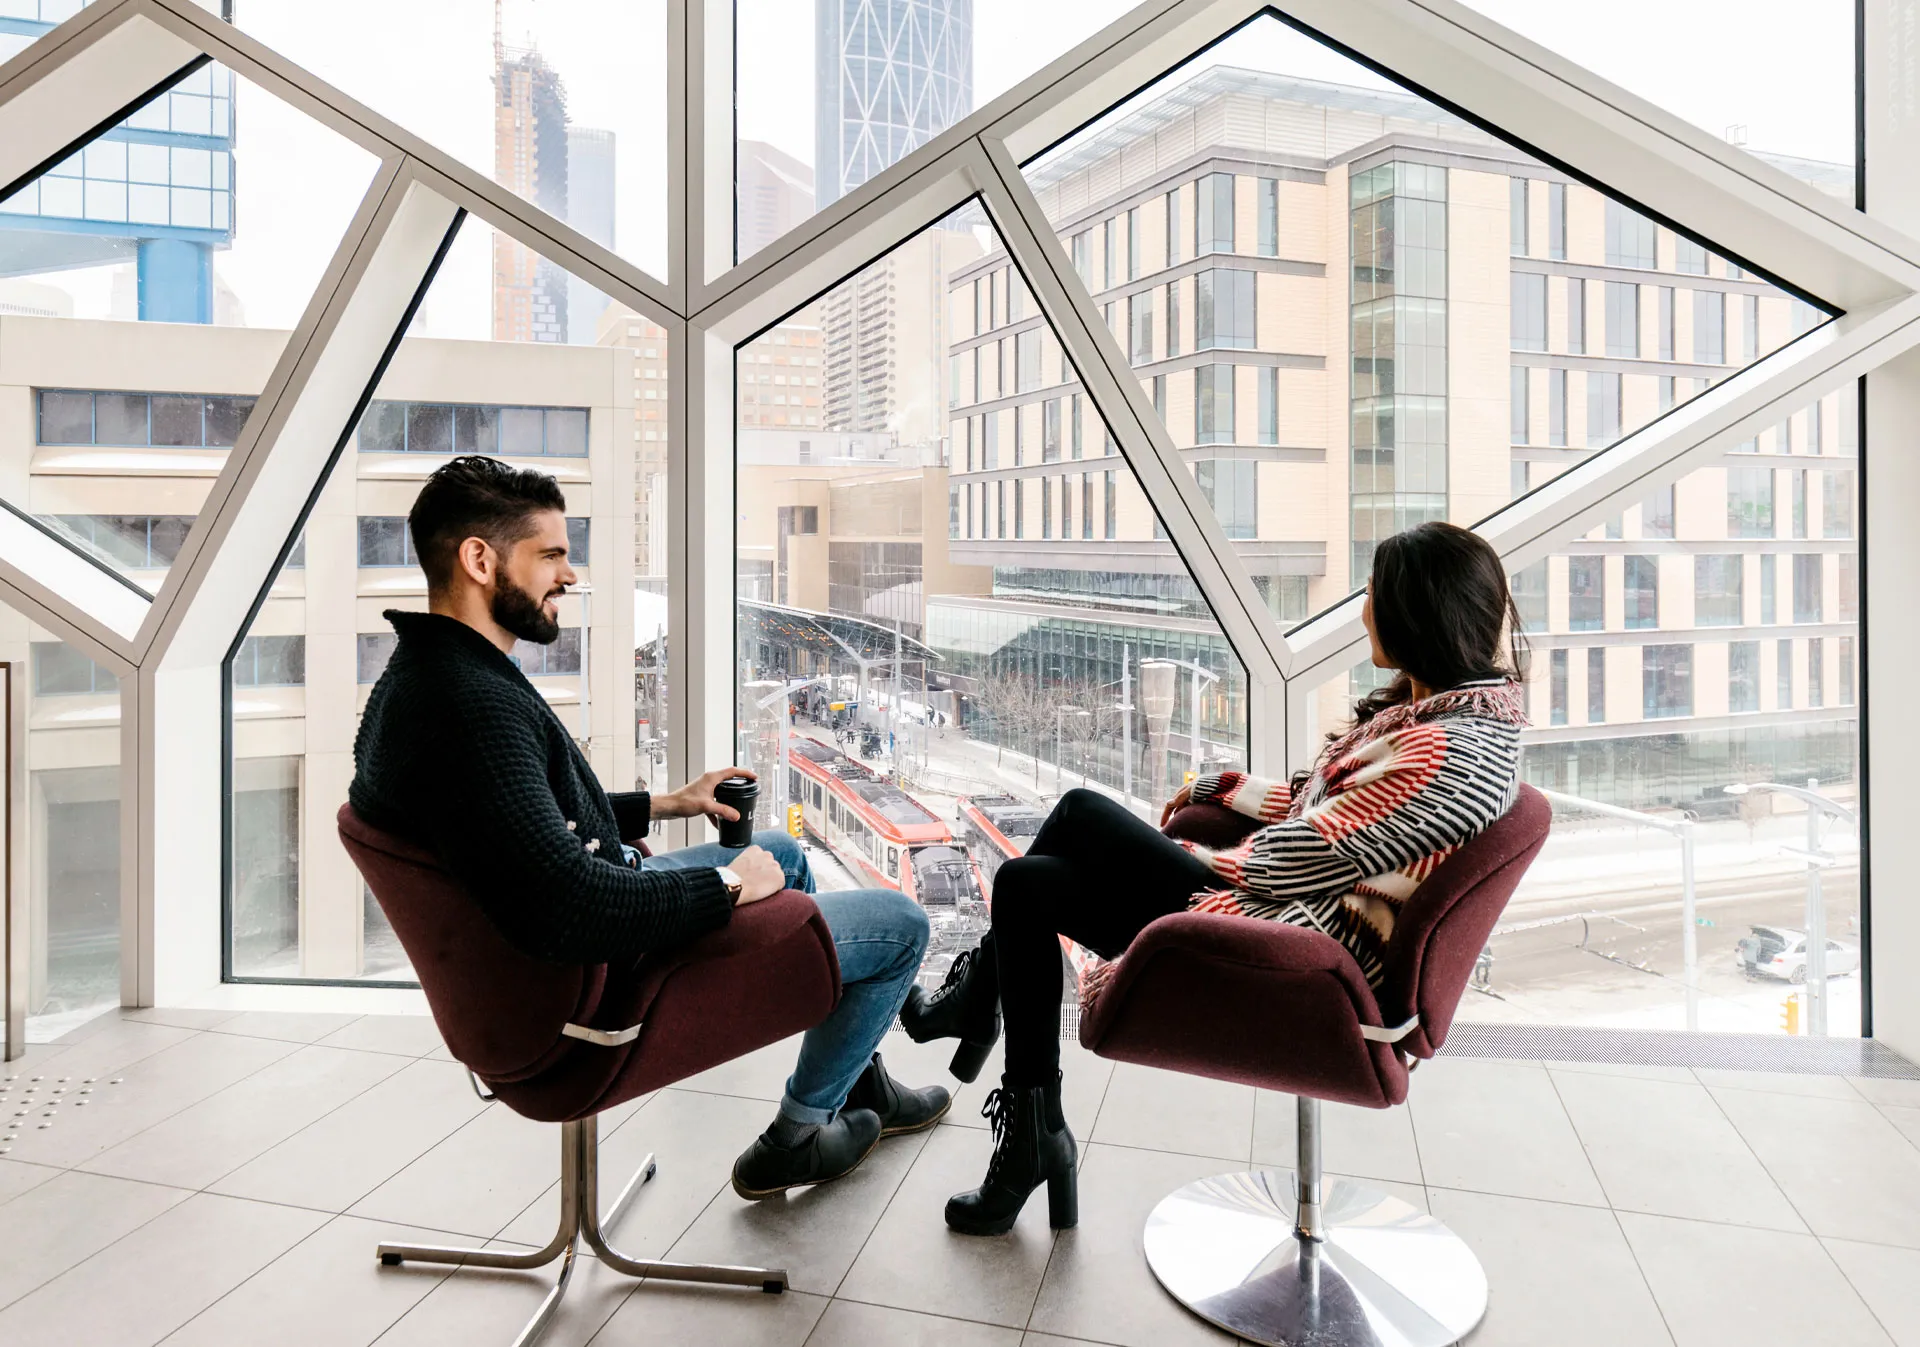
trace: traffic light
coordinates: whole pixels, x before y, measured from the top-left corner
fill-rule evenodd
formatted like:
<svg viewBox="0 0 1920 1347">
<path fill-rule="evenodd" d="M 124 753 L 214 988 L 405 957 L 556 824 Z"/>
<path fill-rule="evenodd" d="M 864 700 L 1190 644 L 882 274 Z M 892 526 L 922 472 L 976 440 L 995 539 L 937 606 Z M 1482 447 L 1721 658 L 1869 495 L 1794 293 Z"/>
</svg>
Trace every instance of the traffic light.
<svg viewBox="0 0 1920 1347">
<path fill-rule="evenodd" d="M 1789 996 L 1783 1003 L 1781 1025 L 1785 1034 L 1798 1035 L 1800 1031 L 1800 1003 L 1797 994 Z"/>
<path fill-rule="evenodd" d="M 796 839 L 801 838 L 803 829 L 803 820 L 802 805 L 798 803 L 791 803 L 787 806 L 786 815 L 786 829 L 790 836 Z"/>
</svg>

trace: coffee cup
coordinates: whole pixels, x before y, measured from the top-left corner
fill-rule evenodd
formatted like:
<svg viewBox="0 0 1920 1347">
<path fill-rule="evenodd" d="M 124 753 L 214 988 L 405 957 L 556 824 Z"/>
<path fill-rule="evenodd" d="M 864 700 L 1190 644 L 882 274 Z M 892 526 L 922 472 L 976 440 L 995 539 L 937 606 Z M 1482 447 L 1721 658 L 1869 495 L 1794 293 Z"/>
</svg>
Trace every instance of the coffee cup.
<svg viewBox="0 0 1920 1347">
<path fill-rule="evenodd" d="M 750 845 L 753 831 L 753 815 L 758 795 L 757 781 L 747 777 L 738 776 L 725 779 L 714 788 L 714 799 L 735 809 L 740 817 L 733 820 L 719 819 L 718 824 L 720 845 L 731 848 L 743 848 Z"/>
</svg>

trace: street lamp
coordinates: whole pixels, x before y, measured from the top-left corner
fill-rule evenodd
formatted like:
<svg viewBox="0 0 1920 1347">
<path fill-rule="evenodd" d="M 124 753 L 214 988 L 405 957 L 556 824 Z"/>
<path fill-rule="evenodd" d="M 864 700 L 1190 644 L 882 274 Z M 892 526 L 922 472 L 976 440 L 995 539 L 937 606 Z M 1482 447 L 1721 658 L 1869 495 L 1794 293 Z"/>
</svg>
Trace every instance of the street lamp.
<svg viewBox="0 0 1920 1347">
<path fill-rule="evenodd" d="M 1064 718 L 1068 715 L 1084 718 L 1090 716 L 1089 712 L 1082 709 L 1056 706 L 1056 794 L 1063 793 L 1064 756 L 1063 751 L 1063 734 Z"/>
<path fill-rule="evenodd" d="M 1809 1035 L 1825 1036 L 1827 1029 L 1825 912 L 1820 871 L 1833 860 L 1820 847 L 1818 814 L 1824 812 L 1840 818 L 1857 828 L 1856 813 L 1818 794 L 1816 778 L 1808 778 L 1805 788 L 1773 782 L 1729 784 L 1721 789 L 1729 795 L 1743 796 L 1751 792 L 1769 792 L 1783 794 L 1802 801 L 1807 807 L 1807 844 L 1805 850 L 1783 848 L 1790 854 L 1803 858 L 1807 872 L 1806 925 L 1807 960 L 1804 974 L 1808 1012 L 1807 1021 Z"/>
</svg>

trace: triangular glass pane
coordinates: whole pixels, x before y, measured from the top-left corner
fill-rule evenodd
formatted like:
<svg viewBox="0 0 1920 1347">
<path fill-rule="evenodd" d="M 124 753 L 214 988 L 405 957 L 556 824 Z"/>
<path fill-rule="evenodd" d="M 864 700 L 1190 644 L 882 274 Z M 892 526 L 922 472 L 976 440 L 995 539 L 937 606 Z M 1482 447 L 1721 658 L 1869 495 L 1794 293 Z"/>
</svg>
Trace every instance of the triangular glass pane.
<svg viewBox="0 0 1920 1347">
<path fill-rule="evenodd" d="M 1019 5 L 999 0 L 938 0 L 909 4 L 894 0 L 822 0 L 810 5 L 781 0 L 736 0 L 736 259 L 742 261 L 1132 9 L 1132 0 L 1083 0 L 1071 5 Z"/>
<path fill-rule="evenodd" d="M 0 658 L 10 663 L 10 698 L 26 698 L 26 795 L 12 835 L 25 845 L 26 856 L 12 858 L 27 889 L 14 895 L 15 914 L 24 914 L 27 1033 L 31 1042 L 47 1042 L 120 1003 L 120 866 L 121 702 L 118 680 L 106 667 L 10 607 L 0 606 Z"/>
<path fill-rule="evenodd" d="M 1803 0 L 1768 10 L 1766 22 L 1755 23 L 1752 7 L 1731 0 L 1619 0 L 1600 10 L 1584 6 L 1540 4 L 1533 0 L 1466 0 L 1471 7 L 1611 81 L 1797 175 L 1852 205 L 1858 137 L 1856 122 L 1856 7 L 1852 0 Z M 1698 59 L 1707 50 L 1716 54 L 1713 60 Z"/>
<path fill-rule="evenodd" d="M 199 69 L 0 204 L 0 319 L 9 329 L 0 380 L 26 390 L 32 405 L 12 459 L 6 501 L 147 596 L 156 593 L 192 528 L 207 495 L 364 196 L 377 164 L 372 155 L 221 66 Z"/>
<path fill-rule="evenodd" d="M 253 36 L 397 123 L 660 279 L 667 275 L 667 4 L 663 0 L 587 5 L 498 0 L 492 5 L 394 5 L 352 0 L 317 7 L 299 0 L 251 0 L 238 6 L 237 22 Z M 593 319 L 566 316 L 574 342 L 592 342 Z"/>
<path fill-rule="evenodd" d="M 1826 315 L 1702 247 L 1269 17 L 1246 26 L 1024 168 L 1098 307 L 1277 616 L 1291 624 L 1334 603 L 1363 583 L 1375 540 L 1425 519 L 1478 520 L 1508 501 L 1514 476 L 1530 461 L 1577 462 L 1820 322 Z"/>
<path fill-rule="evenodd" d="M 1026 299 L 1005 334 L 973 336 L 972 305 L 1002 243 L 972 206 L 913 238 L 737 351 L 740 758 L 761 772 L 760 826 L 785 827 L 804 838 L 824 887 L 902 887 L 933 915 L 937 935 L 923 975 L 937 982 L 953 955 L 978 937 L 997 863 L 1025 847 L 1037 822 L 1063 791 L 1085 785 L 1148 815 L 1193 772 L 1246 763 L 1247 676 L 1046 322 Z"/>
<path fill-rule="evenodd" d="M 560 633 L 552 644 L 520 643 L 521 668 L 577 738 L 608 790 L 664 789 L 667 430 L 666 331 L 470 216 L 462 226 L 326 485 L 318 492 L 301 536 L 229 659 L 233 715 L 231 973 L 244 979 L 410 981 L 406 957 L 337 839 L 331 819 L 353 775 L 352 747 L 359 714 L 395 643 L 385 610 L 423 610 L 428 597 L 406 518 L 426 476 L 458 454 L 483 454 L 550 474 L 562 485 L 577 586 L 559 600 Z M 576 315 L 595 314 L 591 340 L 569 343 L 538 297 L 565 291 Z"/>
</svg>

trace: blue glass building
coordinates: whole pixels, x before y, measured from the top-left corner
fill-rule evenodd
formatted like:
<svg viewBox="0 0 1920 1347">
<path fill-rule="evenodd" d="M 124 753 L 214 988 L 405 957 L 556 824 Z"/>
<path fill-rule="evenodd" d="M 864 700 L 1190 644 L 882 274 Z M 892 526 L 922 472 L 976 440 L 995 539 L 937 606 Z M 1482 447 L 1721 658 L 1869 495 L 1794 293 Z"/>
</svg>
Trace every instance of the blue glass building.
<svg viewBox="0 0 1920 1347">
<path fill-rule="evenodd" d="M 233 74 L 207 64 L 0 204 L 0 278 L 26 276 L 134 261 L 137 269 L 140 320 L 206 323 L 213 321 L 213 250 L 230 246 L 234 231 Z M 0 61 L 9 57 L 82 7 L 81 0 L 7 0 L 0 4 Z"/>
<path fill-rule="evenodd" d="M 973 107 L 973 0 L 816 0 L 815 206 L 822 209 L 968 114 Z"/>
</svg>

